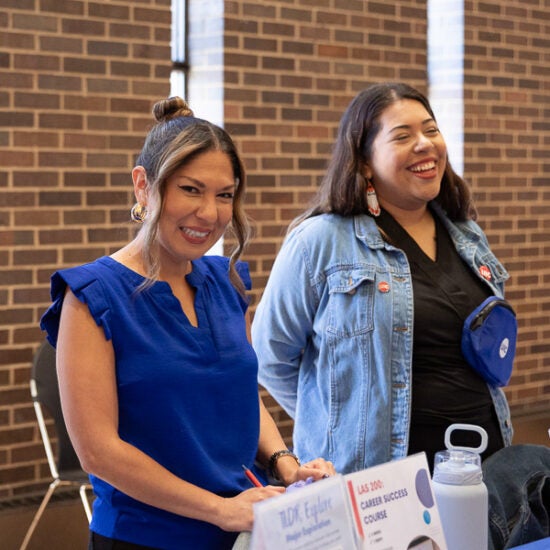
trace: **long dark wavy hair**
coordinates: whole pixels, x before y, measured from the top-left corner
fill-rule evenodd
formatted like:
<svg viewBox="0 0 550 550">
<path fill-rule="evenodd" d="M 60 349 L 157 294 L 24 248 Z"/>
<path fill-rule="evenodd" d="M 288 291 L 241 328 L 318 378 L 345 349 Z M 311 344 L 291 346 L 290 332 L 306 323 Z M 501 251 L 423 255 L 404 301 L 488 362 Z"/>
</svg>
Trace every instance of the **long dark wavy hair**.
<svg viewBox="0 0 550 550">
<path fill-rule="evenodd" d="M 365 164 L 371 158 L 373 143 L 380 129 L 380 119 L 383 112 L 395 102 L 405 99 L 417 101 L 423 105 L 432 118 L 437 120 L 428 100 L 421 92 L 406 84 L 398 82 L 387 82 L 372 85 L 360 92 L 351 102 L 342 116 L 328 167 L 317 193 L 314 197 L 309 208 L 295 219 L 289 227 L 293 228 L 305 219 L 324 213 L 335 213 L 345 217 L 361 214 L 369 214 L 367 206 L 367 182 L 364 173 Z M 455 172 L 447 160 L 440 191 L 434 201 L 440 204 L 452 221 L 461 221 L 475 219 L 477 215 L 469 185 Z"/>
<path fill-rule="evenodd" d="M 243 206 L 246 186 L 246 178 L 244 166 L 233 141 L 225 130 L 210 122 L 194 117 L 193 113 L 186 102 L 181 97 L 173 97 L 157 102 L 152 109 L 156 122 L 147 135 L 142 149 L 136 160 L 136 166 L 144 166 L 146 173 L 151 210 L 148 205 L 147 215 L 140 230 L 143 234 L 144 240 L 143 259 L 148 276 L 151 281 L 157 280 L 159 274 L 158 233 L 159 221 L 163 207 L 167 179 L 180 168 L 201 154 L 210 151 L 220 151 L 228 155 L 232 165 L 236 187 L 234 195 L 232 220 L 228 229 L 234 233 L 237 242 L 230 255 L 230 280 L 241 294 L 245 293 L 244 285 L 235 268 L 235 264 L 242 253 L 250 237 L 250 225 Z"/>
</svg>

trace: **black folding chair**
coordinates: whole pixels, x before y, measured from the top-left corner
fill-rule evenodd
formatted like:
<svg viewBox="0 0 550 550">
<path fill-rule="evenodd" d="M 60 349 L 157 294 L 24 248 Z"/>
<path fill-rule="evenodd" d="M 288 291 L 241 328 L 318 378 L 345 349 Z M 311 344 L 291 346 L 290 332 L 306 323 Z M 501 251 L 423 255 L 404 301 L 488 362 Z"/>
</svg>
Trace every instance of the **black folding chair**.
<svg viewBox="0 0 550 550">
<path fill-rule="evenodd" d="M 89 524 L 92 516 L 87 491 L 92 489 L 87 475 L 82 469 L 67 432 L 61 408 L 56 368 L 55 350 L 46 340 L 39 348 L 34 356 L 31 372 L 30 389 L 35 411 L 49 466 L 53 479 L 34 517 L 19 550 L 25 550 L 40 520 L 47 505 L 55 491 L 59 487 L 78 488 Z M 55 430 L 57 438 L 57 461 L 54 455 L 43 412 L 43 406 L 54 420 Z"/>
</svg>

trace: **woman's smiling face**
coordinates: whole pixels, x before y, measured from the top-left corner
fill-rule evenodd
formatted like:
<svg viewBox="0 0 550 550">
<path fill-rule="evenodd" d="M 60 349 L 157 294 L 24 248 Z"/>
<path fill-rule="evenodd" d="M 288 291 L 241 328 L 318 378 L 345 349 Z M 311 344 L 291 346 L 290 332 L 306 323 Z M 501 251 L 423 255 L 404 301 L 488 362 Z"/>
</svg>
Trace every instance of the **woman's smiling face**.
<svg viewBox="0 0 550 550">
<path fill-rule="evenodd" d="M 236 184 L 232 165 L 227 153 L 213 150 L 199 155 L 180 168 L 166 180 L 164 198 L 159 224 L 158 236 L 162 261 L 177 263 L 194 260 L 204 255 L 222 236 L 233 215 L 233 200 Z"/>
<path fill-rule="evenodd" d="M 441 182 L 446 166 L 447 152 L 446 145 L 436 123 L 420 102 L 408 99 L 403 99 L 391 104 L 382 114 L 379 119 L 380 129 L 373 143 L 371 154 L 365 168 L 365 176 L 372 181 L 381 207 L 392 206 L 407 210 L 422 209 L 439 194 Z"/>
</svg>

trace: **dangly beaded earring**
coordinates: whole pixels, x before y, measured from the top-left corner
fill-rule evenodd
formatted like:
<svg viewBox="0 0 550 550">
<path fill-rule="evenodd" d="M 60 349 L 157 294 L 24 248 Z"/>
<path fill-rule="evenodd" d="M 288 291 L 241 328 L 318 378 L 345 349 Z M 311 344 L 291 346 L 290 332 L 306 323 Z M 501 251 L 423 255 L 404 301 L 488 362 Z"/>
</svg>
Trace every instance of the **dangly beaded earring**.
<svg viewBox="0 0 550 550">
<path fill-rule="evenodd" d="M 367 179 L 367 203 L 368 209 L 371 215 L 378 217 L 381 211 L 375 190 L 370 179 Z"/>
<path fill-rule="evenodd" d="M 132 220 L 137 223 L 142 223 L 145 221 L 147 214 L 147 210 L 145 206 L 138 202 L 133 205 L 131 209 L 130 215 Z"/>
</svg>

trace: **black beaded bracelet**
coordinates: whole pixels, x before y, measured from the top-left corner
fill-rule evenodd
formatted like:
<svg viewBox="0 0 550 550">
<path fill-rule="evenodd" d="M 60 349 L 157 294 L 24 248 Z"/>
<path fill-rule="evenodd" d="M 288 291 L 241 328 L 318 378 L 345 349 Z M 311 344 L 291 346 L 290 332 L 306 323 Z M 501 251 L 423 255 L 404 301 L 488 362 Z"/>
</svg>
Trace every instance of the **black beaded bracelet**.
<svg viewBox="0 0 550 550">
<path fill-rule="evenodd" d="M 283 449 L 285 450 L 280 450 L 273 453 L 270 458 L 268 464 L 268 469 L 271 475 L 274 479 L 279 480 L 279 478 L 276 472 L 276 466 L 279 459 L 283 456 L 289 456 L 293 458 L 297 463 L 300 467 L 300 462 L 298 458 L 294 453 L 287 449 Z"/>
</svg>

